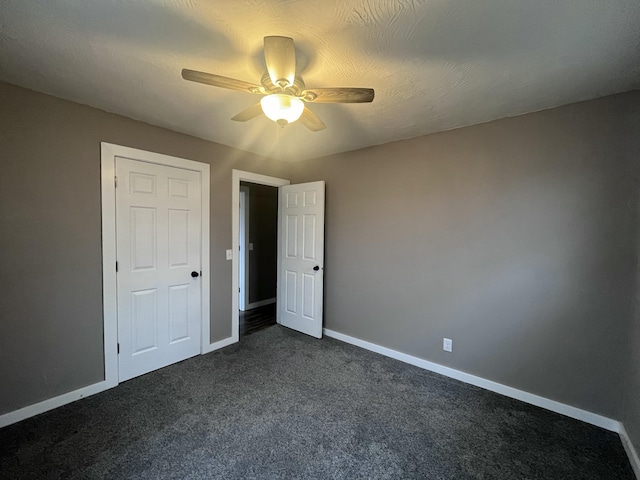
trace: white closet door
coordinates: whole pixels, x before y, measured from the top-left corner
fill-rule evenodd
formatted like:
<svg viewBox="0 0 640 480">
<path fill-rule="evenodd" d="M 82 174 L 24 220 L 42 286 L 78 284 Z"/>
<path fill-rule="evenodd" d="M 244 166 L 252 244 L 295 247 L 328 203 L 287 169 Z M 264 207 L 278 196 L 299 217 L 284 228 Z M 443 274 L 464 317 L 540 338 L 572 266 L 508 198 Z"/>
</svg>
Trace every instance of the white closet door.
<svg viewBox="0 0 640 480">
<path fill-rule="evenodd" d="M 116 193 L 118 331 L 119 353 L 119 380 L 123 381 L 185 359 L 200 353 L 201 323 L 200 303 L 201 293 L 200 279 L 201 261 L 201 181 L 199 172 L 116 157 L 117 188 Z"/>
</svg>

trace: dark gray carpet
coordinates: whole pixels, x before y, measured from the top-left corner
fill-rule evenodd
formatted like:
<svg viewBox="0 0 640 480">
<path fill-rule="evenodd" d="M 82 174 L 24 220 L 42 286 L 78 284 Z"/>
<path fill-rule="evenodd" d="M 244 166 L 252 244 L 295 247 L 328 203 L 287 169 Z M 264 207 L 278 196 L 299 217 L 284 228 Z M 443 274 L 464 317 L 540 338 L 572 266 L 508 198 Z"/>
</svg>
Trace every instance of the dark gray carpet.
<svg viewBox="0 0 640 480">
<path fill-rule="evenodd" d="M 127 382 L 114 389 L 0 430 L 0 477 L 8 479 L 243 479 L 266 478 L 299 479 L 543 479 L 634 479 L 631 468 L 616 434 L 329 339 L 316 340 L 276 325 L 247 337 L 239 344 L 205 356 L 198 357 Z"/>
</svg>

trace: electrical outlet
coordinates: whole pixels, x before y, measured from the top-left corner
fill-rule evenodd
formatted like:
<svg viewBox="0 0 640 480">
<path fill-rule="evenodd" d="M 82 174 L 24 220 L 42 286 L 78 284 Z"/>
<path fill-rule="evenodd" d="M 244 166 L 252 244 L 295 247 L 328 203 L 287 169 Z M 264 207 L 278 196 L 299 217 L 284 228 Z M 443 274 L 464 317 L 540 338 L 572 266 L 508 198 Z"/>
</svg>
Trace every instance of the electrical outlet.
<svg viewBox="0 0 640 480">
<path fill-rule="evenodd" d="M 452 340 L 447 338 L 443 338 L 443 350 L 448 352 L 452 352 Z"/>
<path fill-rule="evenodd" d="M 227 249 L 226 252 L 226 260 L 232 260 L 233 256 L 233 253 L 231 249 Z"/>
</svg>

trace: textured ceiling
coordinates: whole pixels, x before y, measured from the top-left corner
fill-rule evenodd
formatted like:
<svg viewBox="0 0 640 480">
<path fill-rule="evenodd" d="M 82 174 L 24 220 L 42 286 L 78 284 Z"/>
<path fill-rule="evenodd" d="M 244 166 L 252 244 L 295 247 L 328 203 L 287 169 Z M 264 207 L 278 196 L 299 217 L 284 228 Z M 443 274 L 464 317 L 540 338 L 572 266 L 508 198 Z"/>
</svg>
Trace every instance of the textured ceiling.
<svg viewBox="0 0 640 480">
<path fill-rule="evenodd" d="M 0 0 L 0 79 L 18 85 L 245 150 L 293 161 L 369 146 L 593 98 L 640 87 L 640 0 L 317 0 Z M 371 87 L 377 91 L 373 104 L 320 104 L 310 107 L 325 121 L 328 129 L 313 134 L 298 123 L 280 129 L 263 116 L 243 124 L 228 119 L 259 100 L 254 95 L 183 81 L 180 74 L 182 68 L 200 70 L 258 83 L 265 69 L 261 39 L 267 35 L 291 36 L 296 42 L 298 69 L 308 87 Z"/>
</svg>

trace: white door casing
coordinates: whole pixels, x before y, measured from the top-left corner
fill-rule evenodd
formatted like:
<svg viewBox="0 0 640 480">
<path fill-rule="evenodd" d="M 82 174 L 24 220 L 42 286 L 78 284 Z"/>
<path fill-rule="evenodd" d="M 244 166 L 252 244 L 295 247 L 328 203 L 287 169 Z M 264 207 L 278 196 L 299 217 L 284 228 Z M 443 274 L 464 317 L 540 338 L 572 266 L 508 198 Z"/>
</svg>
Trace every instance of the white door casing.
<svg viewBox="0 0 640 480">
<path fill-rule="evenodd" d="M 279 225 L 279 257 L 277 303 L 278 323 L 285 326 L 318 338 L 322 338 L 323 304 L 324 252 L 324 213 L 325 181 L 280 186 L 278 219 Z"/>
<path fill-rule="evenodd" d="M 239 244 L 239 225 L 240 221 L 239 208 L 240 182 L 245 181 L 257 184 L 278 187 L 290 184 L 288 180 L 280 178 L 234 169 L 232 171 L 232 209 L 231 213 L 232 219 L 232 251 L 232 306 L 231 310 L 232 328 L 232 336 L 230 339 L 230 344 L 239 341 L 239 256 L 237 247 Z M 278 245 L 280 242 L 280 229 L 278 229 Z M 278 259 L 278 270 L 279 268 L 279 257 Z"/>
<path fill-rule="evenodd" d="M 239 229 L 239 247 L 238 251 L 239 255 L 239 310 L 244 311 L 248 308 L 249 302 L 249 217 L 250 191 L 249 187 L 240 186 L 240 199 L 239 206 L 240 210 Z"/>
<path fill-rule="evenodd" d="M 200 321 L 201 341 L 201 353 L 207 353 L 223 347 L 231 343 L 231 339 L 210 343 L 210 274 L 208 266 L 210 265 L 210 166 L 205 163 L 105 142 L 101 142 L 101 176 L 102 252 L 103 314 L 104 382 L 100 383 L 102 389 L 112 388 L 120 382 L 118 368 L 117 282 L 116 263 L 116 188 L 115 183 L 116 158 L 120 157 L 138 160 L 153 164 L 169 166 L 199 172 L 201 177 L 201 205 L 202 219 L 200 245 L 202 272 L 199 278 L 201 289 Z"/>
<path fill-rule="evenodd" d="M 201 319 L 200 305 L 201 237 L 201 185 L 200 172 L 159 165 L 123 158 L 116 158 L 116 174 L 118 181 L 116 192 L 117 253 L 118 261 L 117 287 L 118 309 L 119 379 L 123 381 L 185 359 L 200 353 Z"/>
</svg>

